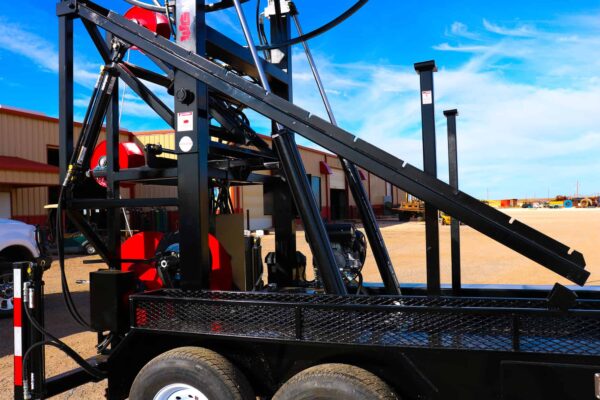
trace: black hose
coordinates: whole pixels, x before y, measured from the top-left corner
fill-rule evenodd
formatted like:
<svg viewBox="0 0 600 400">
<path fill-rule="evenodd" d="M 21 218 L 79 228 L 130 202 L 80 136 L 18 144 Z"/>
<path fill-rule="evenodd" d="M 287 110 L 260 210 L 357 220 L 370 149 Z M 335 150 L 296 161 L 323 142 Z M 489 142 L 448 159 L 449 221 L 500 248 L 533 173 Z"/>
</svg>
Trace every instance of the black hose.
<svg viewBox="0 0 600 400">
<path fill-rule="evenodd" d="M 61 278 L 61 283 L 63 299 L 70 314 L 79 325 L 88 330 L 91 330 L 90 326 L 80 314 L 73 300 L 67 281 L 65 267 L 64 244 L 64 234 L 62 220 L 62 204 L 64 197 L 65 186 L 61 186 L 58 200 L 56 218 L 56 241 Z"/>
<path fill-rule="evenodd" d="M 26 316 L 33 327 L 50 340 L 44 340 L 33 344 L 28 348 L 23 357 L 23 377 L 27 377 L 26 370 L 27 360 L 33 349 L 44 345 L 48 345 L 56 347 L 62 351 L 71 358 L 87 372 L 91 375 L 98 379 L 102 379 L 106 376 L 104 372 L 94 367 L 85 360 L 79 354 L 66 344 L 43 328 L 31 314 L 27 303 L 23 306 Z"/>
<path fill-rule="evenodd" d="M 344 21 L 354 14 L 368 2 L 368 0 L 358 0 L 354 5 L 334 19 L 318 28 L 301 36 L 279 43 L 260 45 L 255 48 L 260 51 L 276 49 L 290 46 L 307 41 L 330 30 Z"/>
</svg>

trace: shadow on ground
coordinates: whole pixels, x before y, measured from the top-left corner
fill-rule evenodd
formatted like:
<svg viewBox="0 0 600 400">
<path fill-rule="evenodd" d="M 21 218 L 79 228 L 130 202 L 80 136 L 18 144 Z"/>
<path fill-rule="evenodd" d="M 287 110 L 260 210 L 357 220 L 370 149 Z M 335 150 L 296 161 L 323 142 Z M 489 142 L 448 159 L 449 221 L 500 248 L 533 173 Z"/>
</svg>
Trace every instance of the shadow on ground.
<svg viewBox="0 0 600 400">
<path fill-rule="evenodd" d="M 63 293 L 45 294 L 45 315 L 46 329 L 55 336 L 61 338 L 85 331 L 86 330 L 76 323 L 67 311 L 62 295 Z M 12 317 L 0 318 L 0 331 L 3 335 L 3 340 L 0 340 L 0 357 L 13 354 L 13 321 Z M 84 319 L 89 320 L 89 292 L 76 292 L 72 293 L 73 299 Z"/>
</svg>

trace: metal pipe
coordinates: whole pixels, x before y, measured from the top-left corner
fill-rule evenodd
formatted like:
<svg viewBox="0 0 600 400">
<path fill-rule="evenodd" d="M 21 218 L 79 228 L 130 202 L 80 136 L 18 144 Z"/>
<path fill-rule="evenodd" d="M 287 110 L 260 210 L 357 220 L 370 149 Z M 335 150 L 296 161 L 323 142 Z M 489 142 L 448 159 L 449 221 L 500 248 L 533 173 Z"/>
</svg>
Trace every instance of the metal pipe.
<svg viewBox="0 0 600 400">
<path fill-rule="evenodd" d="M 233 1 L 243 32 L 254 62 L 255 63 L 261 84 L 267 92 L 271 92 L 270 86 L 267 79 L 265 72 L 257 51 L 246 20 L 243 10 L 241 6 L 240 0 L 233 0 Z"/>
<path fill-rule="evenodd" d="M 338 125 L 330 103 L 323 84 L 311 51 L 306 41 L 301 41 L 310 67 L 316 82 L 317 86 L 325 107 L 331 123 L 337 126 Z M 299 22 L 298 13 L 294 13 L 292 17 L 299 35 L 299 36 L 303 36 L 303 31 Z"/>
<path fill-rule="evenodd" d="M 368 239 L 379 271 L 387 293 L 401 295 L 399 284 L 388 252 L 367 194 L 363 185 L 357 168 L 354 164 L 339 156 L 353 197 L 359 210 L 365 231 Z M 309 64 L 329 118 L 332 124 L 338 126 L 337 122 L 330 103 L 311 51 L 307 41 L 301 41 Z M 303 34 L 301 26 L 297 11 L 291 14 L 300 38 Z"/>
<path fill-rule="evenodd" d="M 290 187 L 296 205 L 304 223 L 310 247 L 322 276 L 325 288 L 328 293 L 341 294 L 347 294 L 346 286 L 343 281 L 322 219 L 311 188 L 296 144 L 291 134 L 281 124 L 276 123 L 277 132 L 273 137 L 273 143 L 281 160 L 282 168 Z M 233 0 L 236 11 L 249 49 L 257 69 L 262 86 L 267 93 L 271 92 L 262 63 L 259 57 L 244 15 L 240 0 Z"/>
</svg>

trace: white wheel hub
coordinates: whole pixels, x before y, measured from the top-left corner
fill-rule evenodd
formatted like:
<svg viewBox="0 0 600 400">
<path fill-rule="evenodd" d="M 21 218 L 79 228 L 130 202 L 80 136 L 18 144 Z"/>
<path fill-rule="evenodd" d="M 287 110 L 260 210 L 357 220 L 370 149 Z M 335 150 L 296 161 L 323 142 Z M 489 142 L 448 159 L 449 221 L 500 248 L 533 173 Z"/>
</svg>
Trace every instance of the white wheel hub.
<svg viewBox="0 0 600 400">
<path fill-rule="evenodd" d="M 13 302 L 13 285 L 12 274 L 5 274 L 0 277 L 0 311 L 12 311 L 14 307 Z"/>
<path fill-rule="evenodd" d="M 202 392 L 195 388 L 189 385 L 181 383 L 176 383 L 167 386 L 163 388 L 155 395 L 153 400 L 209 400 Z"/>
</svg>

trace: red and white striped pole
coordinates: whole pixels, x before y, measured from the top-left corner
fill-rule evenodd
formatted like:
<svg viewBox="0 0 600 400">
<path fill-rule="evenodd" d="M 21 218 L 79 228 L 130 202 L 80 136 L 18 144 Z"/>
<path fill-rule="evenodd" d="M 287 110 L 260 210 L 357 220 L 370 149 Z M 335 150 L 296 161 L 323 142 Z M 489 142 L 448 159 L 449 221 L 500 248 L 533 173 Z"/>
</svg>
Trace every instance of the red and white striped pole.
<svg viewBox="0 0 600 400">
<path fill-rule="evenodd" d="M 13 289 L 14 293 L 13 300 L 13 315 L 14 337 L 14 396 L 15 400 L 23 400 L 23 378 L 22 373 L 23 363 L 22 359 L 23 353 L 23 344 L 22 327 L 23 321 L 22 284 L 22 264 L 16 264 L 13 271 Z"/>
</svg>

